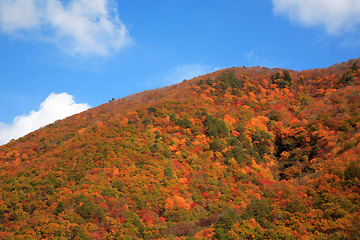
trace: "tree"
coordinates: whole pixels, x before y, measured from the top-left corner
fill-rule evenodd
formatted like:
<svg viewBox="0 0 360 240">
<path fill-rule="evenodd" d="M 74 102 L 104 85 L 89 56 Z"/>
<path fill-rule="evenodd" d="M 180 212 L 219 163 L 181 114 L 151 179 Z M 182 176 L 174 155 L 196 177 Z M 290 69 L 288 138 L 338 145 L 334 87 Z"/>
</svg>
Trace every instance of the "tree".
<svg viewBox="0 0 360 240">
<path fill-rule="evenodd" d="M 79 204 L 77 208 L 77 213 L 82 217 L 87 220 L 98 219 L 102 219 L 104 216 L 104 212 L 102 208 L 99 205 L 95 204 L 88 198 L 82 194 L 81 195 L 77 197 L 76 202 Z"/>
<path fill-rule="evenodd" d="M 355 72 L 359 69 L 359 68 L 355 62 L 354 62 L 352 66 L 351 67 L 352 71 Z"/>
<path fill-rule="evenodd" d="M 63 212 L 64 210 L 65 212 L 65 205 L 63 201 L 60 201 L 57 207 L 54 211 L 54 214 L 57 215 Z"/>
<path fill-rule="evenodd" d="M 359 167 L 360 162 L 358 161 L 351 161 L 344 174 L 345 179 L 348 185 L 354 185 L 360 181 L 360 165 Z"/>
<path fill-rule="evenodd" d="M 147 108 L 147 112 L 150 114 L 153 113 L 156 117 L 156 114 L 158 110 L 153 106 Z"/>
<path fill-rule="evenodd" d="M 283 70 L 281 73 L 279 72 L 276 73 L 274 77 L 274 75 L 271 76 L 272 83 L 278 85 L 278 87 L 282 88 L 287 87 L 291 85 L 291 81 L 292 81 L 291 77 L 288 71 L 287 70 Z"/>
</svg>

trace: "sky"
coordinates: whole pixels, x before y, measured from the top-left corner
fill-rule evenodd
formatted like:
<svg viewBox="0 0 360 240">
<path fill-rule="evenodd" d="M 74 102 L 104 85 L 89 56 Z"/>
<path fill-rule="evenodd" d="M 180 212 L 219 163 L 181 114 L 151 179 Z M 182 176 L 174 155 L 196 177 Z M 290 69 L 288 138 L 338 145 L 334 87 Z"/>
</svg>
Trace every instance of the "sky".
<svg viewBox="0 0 360 240">
<path fill-rule="evenodd" d="M 360 1 L 355 0 L 177 0 L 26 0 L 0 0 L 0 145 L 17 138 L 55 121 L 107 102 L 113 98 L 117 99 L 142 91 L 170 85 L 224 68 L 243 66 L 262 66 L 272 68 L 277 67 L 298 70 L 327 67 L 337 63 L 360 57 Z"/>
</svg>

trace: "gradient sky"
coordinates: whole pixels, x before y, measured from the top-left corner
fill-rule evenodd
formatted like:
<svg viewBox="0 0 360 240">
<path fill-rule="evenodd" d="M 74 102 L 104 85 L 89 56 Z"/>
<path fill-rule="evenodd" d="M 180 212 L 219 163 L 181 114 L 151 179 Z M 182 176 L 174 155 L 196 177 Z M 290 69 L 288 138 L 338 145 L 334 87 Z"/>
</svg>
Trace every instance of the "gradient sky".
<svg viewBox="0 0 360 240">
<path fill-rule="evenodd" d="M 237 66 L 258 66 L 288 68 L 298 70 L 327 67 L 333 64 L 360 57 L 360 1 L 356 0 L 193 0 L 123 0 L 0 0 L 0 144 L 34 130 L 55 120 L 103 103 L 141 91 L 169 85 L 219 69 Z"/>
</svg>

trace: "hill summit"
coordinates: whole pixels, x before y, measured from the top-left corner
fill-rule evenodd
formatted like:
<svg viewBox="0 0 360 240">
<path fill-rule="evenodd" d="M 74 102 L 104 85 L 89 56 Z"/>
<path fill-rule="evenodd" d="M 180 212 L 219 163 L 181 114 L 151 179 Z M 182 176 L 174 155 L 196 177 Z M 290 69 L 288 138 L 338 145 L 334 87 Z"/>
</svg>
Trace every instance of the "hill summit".
<svg viewBox="0 0 360 240">
<path fill-rule="evenodd" d="M 241 67 L 225 69 L 171 86 L 143 92 L 110 102 L 47 126 L 0 148 L 0 239 L 360 239 L 360 107 L 360 58 L 326 68 L 301 71 L 255 67 Z"/>
</svg>

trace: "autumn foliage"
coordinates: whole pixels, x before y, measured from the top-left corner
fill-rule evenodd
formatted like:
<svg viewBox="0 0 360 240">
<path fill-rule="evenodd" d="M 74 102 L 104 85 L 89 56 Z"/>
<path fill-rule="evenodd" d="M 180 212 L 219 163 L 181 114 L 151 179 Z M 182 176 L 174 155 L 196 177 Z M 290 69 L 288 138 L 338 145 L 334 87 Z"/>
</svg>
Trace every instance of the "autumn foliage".
<svg viewBox="0 0 360 240">
<path fill-rule="evenodd" d="M 45 127 L 17 140 L 0 147 L 0 239 L 360 239 L 360 69 L 360 58 L 323 69 L 296 71 L 255 67 L 249 68 L 241 67 L 222 70 L 171 86 L 132 95 L 100 106 Z"/>
</svg>

